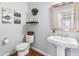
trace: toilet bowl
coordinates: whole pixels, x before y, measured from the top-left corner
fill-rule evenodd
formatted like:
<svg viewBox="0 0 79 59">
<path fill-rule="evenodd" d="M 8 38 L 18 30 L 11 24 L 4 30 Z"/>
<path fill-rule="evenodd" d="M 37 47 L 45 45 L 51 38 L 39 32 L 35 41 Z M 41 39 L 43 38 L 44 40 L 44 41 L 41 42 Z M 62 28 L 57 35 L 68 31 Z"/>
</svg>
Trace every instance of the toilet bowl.
<svg viewBox="0 0 79 59">
<path fill-rule="evenodd" d="M 16 48 L 18 56 L 22 56 L 26 55 L 29 51 L 30 45 L 29 43 L 22 43 L 18 45 L 17 44 Z"/>
<path fill-rule="evenodd" d="M 26 35 L 26 42 L 24 43 L 18 44 L 16 47 L 18 57 L 19 56 L 23 56 L 28 54 L 29 52 L 30 44 L 33 43 L 34 39 L 34 35 Z M 33 32 L 28 32 L 31 33 Z"/>
</svg>

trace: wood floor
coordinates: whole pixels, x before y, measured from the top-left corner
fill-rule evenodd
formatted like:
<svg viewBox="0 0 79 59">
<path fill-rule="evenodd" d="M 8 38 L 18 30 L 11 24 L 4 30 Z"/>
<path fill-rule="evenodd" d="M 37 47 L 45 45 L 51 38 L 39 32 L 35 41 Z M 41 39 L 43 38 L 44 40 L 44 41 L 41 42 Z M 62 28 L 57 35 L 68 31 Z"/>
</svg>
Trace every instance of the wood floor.
<svg viewBox="0 0 79 59">
<path fill-rule="evenodd" d="M 25 56 L 44 56 L 44 55 L 30 48 L 30 52 Z M 9 55 L 12 56 L 17 56 L 17 52 L 13 53 L 15 54 Z"/>
</svg>

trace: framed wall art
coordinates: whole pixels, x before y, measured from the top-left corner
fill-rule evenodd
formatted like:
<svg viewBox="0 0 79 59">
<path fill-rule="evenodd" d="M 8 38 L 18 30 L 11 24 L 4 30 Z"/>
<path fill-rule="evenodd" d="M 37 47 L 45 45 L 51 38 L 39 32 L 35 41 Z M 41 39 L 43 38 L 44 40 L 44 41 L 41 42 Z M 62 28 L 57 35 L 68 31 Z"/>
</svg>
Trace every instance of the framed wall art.
<svg viewBox="0 0 79 59">
<path fill-rule="evenodd" d="M 13 10 L 5 8 L 2 8 L 2 24 L 12 24 L 13 18 Z"/>
<path fill-rule="evenodd" d="M 14 11 L 14 24 L 21 24 L 21 13 Z"/>
</svg>

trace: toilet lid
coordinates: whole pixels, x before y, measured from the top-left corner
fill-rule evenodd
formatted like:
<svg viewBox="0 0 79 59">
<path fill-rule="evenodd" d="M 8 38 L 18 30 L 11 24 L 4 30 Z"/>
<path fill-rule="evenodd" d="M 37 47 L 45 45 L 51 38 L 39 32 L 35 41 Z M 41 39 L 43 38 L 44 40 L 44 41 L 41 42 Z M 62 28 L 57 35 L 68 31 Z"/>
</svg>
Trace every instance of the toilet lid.
<svg viewBox="0 0 79 59">
<path fill-rule="evenodd" d="M 27 43 L 22 43 L 16 46 L 16 50 L 23 50 L 29 47 L 30 45 Z"/>
</svg>

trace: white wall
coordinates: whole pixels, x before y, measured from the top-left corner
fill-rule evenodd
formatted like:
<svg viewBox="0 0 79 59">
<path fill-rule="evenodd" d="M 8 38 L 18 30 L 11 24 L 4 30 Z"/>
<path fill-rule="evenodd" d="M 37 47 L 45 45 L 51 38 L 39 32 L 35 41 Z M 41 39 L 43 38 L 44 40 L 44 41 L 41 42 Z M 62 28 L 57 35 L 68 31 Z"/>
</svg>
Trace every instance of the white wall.
<svg viewBox="0 0 79 59">
<path fill-rule="evenodd" d="M 36 34 L 34 45 L 33 43 L 33 47 L 34 47 L 43 51 L 51 55 L 56 55 L 56 46 L 52 44 L 49 44 L 47 40 L 48 36 L 51 35 L 52 31 L 51 33 L 51 29 L 50 24 L 51 26 L 50 21 L 50 8 L 53 3 L 51 2 L 52 3 L 48 2 L 37 2 L 35 3 L 33 2 L 31 3 L 32 2 L 28 3 L 28 10 L 30 14 L 32 8 L 38 8 L 39 10 L 39 12 L 37 16 L 39 18 L 40 22 L 41 23 L 37 24 L 27 25 L 26 30 L 27 28 L 27 31 L 31 30 L 29 31 L 35 31 L 35 36 Z"/>
<path fill-rule="evenodd" d="M 26 29 L 24 28 L 26 19 L 26 14 L 28 10 L 28 4 L 24 2 L 20 3 L 22 2 L 13 2 L 15 3 L 12 2 L 8 3 L 10 2 L 3 3 L 5 2 L 0 2 L 0 10 L 2 7 L 7 8 L 14 10 L 15 10 L 21 13 L 22 17 L 21 19 L 22 23 L 20 24 L 1 24 L 1 20 L 2 20 L 0 16 L 0 33 L 4 33 L 2 32 L 6 33 L 4 32 L 8 33 L 8 35 L 9 43 L 3 47 L 1 48 L 0 49 L 0 55 L 3 55 L 9 52 L 14 48 L 15 48 L 16 44 L 20 43 L 23 39 L 25 32 Z M 3 39 L 0 39 L 0 45 L 2 40 Z"/>
</svg>

